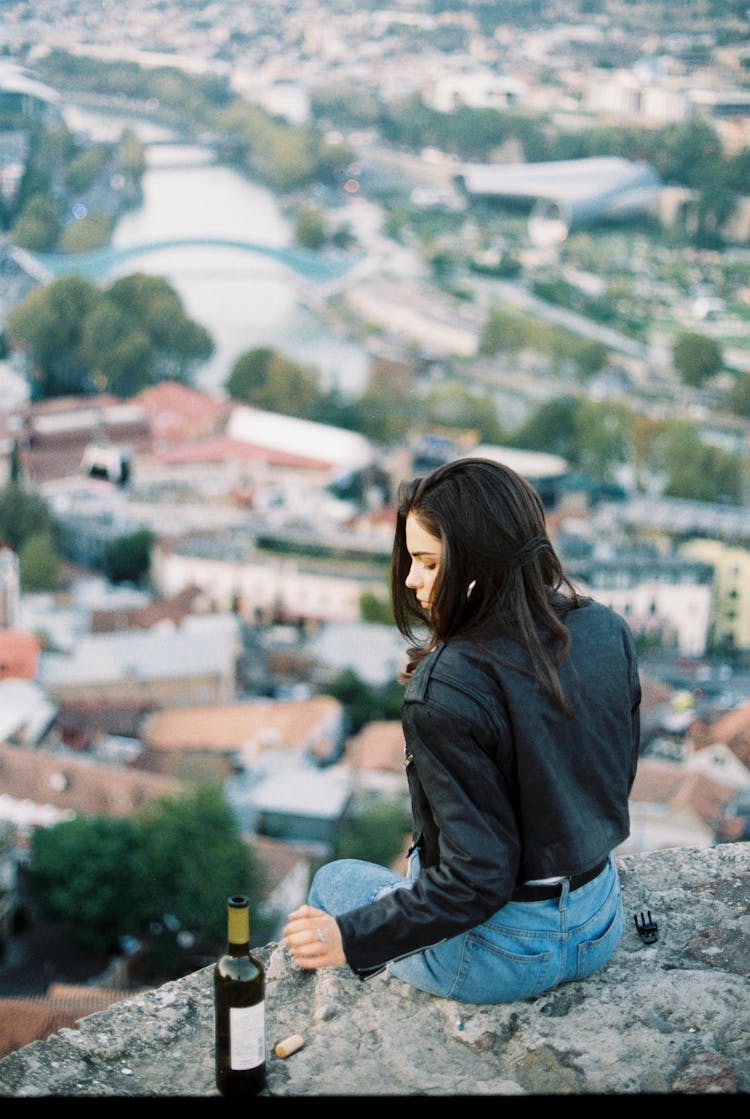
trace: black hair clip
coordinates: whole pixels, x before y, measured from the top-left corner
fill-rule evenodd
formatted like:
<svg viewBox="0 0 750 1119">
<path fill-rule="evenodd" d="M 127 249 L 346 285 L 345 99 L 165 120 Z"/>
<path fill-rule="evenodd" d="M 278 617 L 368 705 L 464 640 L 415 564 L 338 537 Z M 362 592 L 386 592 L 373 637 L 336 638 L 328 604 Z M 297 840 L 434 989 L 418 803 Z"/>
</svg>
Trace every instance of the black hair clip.
<svg viewBox="0 0 750 1119">
<path fill-rule="evenodd" d="M 638 934 L 643 942 L 647 944 L 655 943 L 658 939 L 658 926 L 656 921 L 652 919 L 650 911 L 647 911 L 647 918 L 641 911 L 640 918 L 640 924 L 637 914 L 633 916 Z"/>
</svg>

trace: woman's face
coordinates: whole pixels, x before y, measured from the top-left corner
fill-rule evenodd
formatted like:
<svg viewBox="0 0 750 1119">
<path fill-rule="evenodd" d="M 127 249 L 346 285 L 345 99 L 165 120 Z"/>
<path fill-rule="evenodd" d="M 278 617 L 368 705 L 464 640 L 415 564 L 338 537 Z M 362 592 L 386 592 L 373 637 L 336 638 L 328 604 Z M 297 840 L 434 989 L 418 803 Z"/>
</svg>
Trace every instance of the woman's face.
<svg viewBox="0 0 750 1119">
<path fill-rule="evenodd" d="M 425 529 L 413 513 L 409 513 L 406 518 L 405 531 L 406 548 L 411 558 L 411 565 L 405 581 L 406 587 L 414 591 L 420 606 L 429 612 L 432 600 L 434 586 L 438 573 L 443 550 L 442 542 Z"/>
</svg>

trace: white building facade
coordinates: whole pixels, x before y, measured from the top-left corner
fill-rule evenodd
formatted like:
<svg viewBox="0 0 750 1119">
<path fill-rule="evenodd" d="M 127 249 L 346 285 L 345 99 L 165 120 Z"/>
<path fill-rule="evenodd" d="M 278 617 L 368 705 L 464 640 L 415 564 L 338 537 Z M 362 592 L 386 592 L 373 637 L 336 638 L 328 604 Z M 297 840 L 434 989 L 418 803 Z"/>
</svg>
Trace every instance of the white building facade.
<svg viewBox="0 0 750 1119">
<path fill-rule="evenodd" d="M 216 610 L 234 610 L 252 622 L 352 622 L 361 620 L 360 600 L 363 594 L 371 592 L 386 597 L 386 576 L 381 564 L 299 556 L 251 550 L 242 556 L 232 555 L 227 548 L 223 554 L 204 555 L 188 542 L 179 547 L 156 546 L 152 555 L 151 579 L 162 595 L 168 597 L 190 586 L 200 587 Z"/>
</svg>

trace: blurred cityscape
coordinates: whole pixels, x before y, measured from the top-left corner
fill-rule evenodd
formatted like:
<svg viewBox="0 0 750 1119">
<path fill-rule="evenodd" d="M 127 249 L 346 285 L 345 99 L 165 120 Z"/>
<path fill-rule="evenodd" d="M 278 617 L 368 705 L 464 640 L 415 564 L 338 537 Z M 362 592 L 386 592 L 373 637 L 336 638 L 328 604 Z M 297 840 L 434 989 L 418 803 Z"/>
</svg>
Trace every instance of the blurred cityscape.
<svg viewBox="0 0 750 1119">
<path fill-rule="evenodd" d="M 746 2 L 620 3 L 615 0 L 407 0 L 397 8 L 348 0 L 279 2 L 5 0 L 0 46 L 0 1055 L 77 1019 L 145 981 L 137 966 L 145 941 L 171 937 L 190 970 L 204 962 L 177 896 L 145 928 L 117 929 L 105 952 L 77 952 L 67 939 L 64 911 L 42 923 L 28 880 L 39 832 L 88 816 L 123 821 L 205 782 L 218 783 L 263 876 L 257 927 L 267 941 L 304 896 L 312 869 L 348 845 L 364 858 L 387 830 L 398 861 L 408 832 L 398 678 L 406 648 L 390 619 L 388 569 L 398 481 L 469 453 L 503 460 L 539 488 L 553 541 L 573 582 L 626 617 L 639 646 L 644 697 L 642 755 L 631 801 L 632 833 L 622 853 L 750 839 L 750 27 Z"/>
</svg>

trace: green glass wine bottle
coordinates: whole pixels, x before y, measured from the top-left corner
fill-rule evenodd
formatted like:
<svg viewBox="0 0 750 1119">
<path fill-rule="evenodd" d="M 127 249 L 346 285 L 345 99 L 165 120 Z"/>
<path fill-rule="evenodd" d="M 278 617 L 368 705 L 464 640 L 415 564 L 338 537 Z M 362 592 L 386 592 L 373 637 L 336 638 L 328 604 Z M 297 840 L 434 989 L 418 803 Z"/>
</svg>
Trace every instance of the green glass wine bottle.
<svg viewBox="0 0 750 1119">
<path fill-rule="evenodd" d="M 228 942 L 226 952 L 215 962 L 214 973 L 215 1046 L 216 1085 L 223 1096 L 239 1094 L 258 1095 L 266 1086 L 265 1040 L 265 972 L 262 964 L 250 951 L 249 899 L 243 895 L 232 895 L 227 901 Z"/>
</svg>

